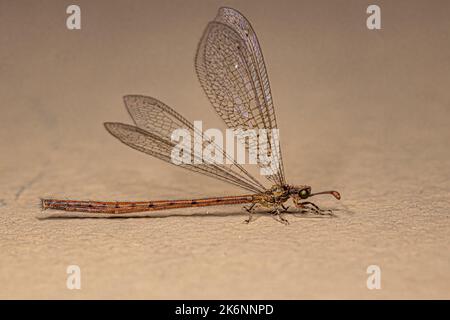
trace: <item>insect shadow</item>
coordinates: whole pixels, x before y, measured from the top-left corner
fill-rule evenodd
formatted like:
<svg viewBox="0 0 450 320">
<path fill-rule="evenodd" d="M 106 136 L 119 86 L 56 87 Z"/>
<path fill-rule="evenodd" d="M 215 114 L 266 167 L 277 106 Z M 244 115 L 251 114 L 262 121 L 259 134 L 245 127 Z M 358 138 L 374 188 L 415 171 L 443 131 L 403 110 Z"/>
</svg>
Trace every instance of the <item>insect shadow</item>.
<svg viewBox="0 0 450 320">
<path fill-rule="evenodd" d="M 171 213 L 165 212 L 161 212 L 149 214 L 144 212 L 143 214 L 125 214 L 117 215 L 111 214 L 107 215 L 101 214 L 95 214 L 77 213 L 69 214 L 65 211 L 60 214 L 56 213 L 44 216 L 38 216 L 37 219 L 42 220 L 58 220 L 89 219 L 116 219 L 120 220 L 129 219 L 146 219 L 169 218 L 175 217 L 190 218 L 203 218 L 208 217 L 213 218 L 237 216 L 242 217 L 247 217 L 248 213 L 238 210 L 240 211 L 232 211 L 204 212 L 182 213 L 175 212 Z M 333 214 L 329 215 L 329 214 L 318 215 L 305 210 L 289 210 L 284 213 L 286 218 L 301 219 L 330 219 L 339 218 L 335 211 L 351 212 L 346 209 L 342 210 L 338 208 L 333 208 Z M 259 210 L 254 213 L 253 221 L 259 220 L 262 217 L 272 217 L 271 214 L 262 210 Z"/>
</svg>

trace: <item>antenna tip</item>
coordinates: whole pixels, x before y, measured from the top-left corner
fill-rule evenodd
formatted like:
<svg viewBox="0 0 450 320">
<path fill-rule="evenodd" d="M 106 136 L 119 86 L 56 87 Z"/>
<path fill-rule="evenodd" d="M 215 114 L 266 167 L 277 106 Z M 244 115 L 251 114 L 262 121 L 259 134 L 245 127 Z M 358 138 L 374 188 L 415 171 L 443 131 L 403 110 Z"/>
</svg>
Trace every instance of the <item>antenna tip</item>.
<svg viewBox="0 0 450 320">
<path fill-rule="evenodd" d="M 339 192 L 335 191 L 331 191 L 331 193 L 336 199 L 340 200 L 341 198 L 341 196 Z"/>
</svg>

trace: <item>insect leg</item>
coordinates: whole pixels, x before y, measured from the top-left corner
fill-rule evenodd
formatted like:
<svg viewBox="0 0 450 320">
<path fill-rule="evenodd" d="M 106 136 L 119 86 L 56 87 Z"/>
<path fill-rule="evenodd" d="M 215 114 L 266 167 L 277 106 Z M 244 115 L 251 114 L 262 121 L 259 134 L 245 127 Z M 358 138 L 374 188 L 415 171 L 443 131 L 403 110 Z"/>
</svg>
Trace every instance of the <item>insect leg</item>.
<svg viewBox="0 0 450 320">
<path fill-rule="evenodd" d="M 255 210 L 256 203 L 252 203 L 250 207 L 243 206 L 243 210 L 244 208 L 249 214 L 249 215 L 248 219 L 244 220 L 244 223 L 248 223 L 247 224 L 253 221 L 253 214 Z"/>
<path fill-rule="evenodd" d="M 276 207 L 275 209 L 270 212 L 273 218 L 277 221 L 286 225 L 290 224 L 289 223 L 289 221 L 283 217 L 280 211 L 279 207 Z"/>
<path fill-rule="evenodd" d="M 300 205 L 304 207 L 309 209 L 315 213 L 321 215 L 333 215 L 332 210 L 328 209 L 326 210 L 322 209 L 312 202 L 307 201 L 305 202 L 301 202 Z M 313 207 L 311 207 L 303 206 L 305 205 L 309 205 Z"/>
</svg>

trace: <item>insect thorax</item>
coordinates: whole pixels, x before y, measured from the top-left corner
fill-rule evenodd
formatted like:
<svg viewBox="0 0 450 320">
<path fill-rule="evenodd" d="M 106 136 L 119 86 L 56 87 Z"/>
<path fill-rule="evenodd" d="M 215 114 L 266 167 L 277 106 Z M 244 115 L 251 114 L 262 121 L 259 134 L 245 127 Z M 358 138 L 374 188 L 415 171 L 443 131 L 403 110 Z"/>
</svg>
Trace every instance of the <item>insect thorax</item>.
<svg viewBox="0 0 450 320">
<path fill-rule="evenodd" d="M 259 195 L 257 198 L 258 203 L 263 206 L 266 207 L 272 207 L 281 205 L 289 199 L 289 190 L 287 186 L 283 186 L 275 185 L 268 190 L 264 193 Z"/>
</svg>

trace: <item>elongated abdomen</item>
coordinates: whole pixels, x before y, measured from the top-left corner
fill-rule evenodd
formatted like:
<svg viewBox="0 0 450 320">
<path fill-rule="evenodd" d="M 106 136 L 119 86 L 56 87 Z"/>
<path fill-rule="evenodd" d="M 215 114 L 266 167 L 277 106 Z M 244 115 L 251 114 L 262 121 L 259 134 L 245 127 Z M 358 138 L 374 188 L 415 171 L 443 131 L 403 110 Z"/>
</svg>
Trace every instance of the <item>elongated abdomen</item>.
<svg viewBox="0 0 450 320">
<path fill-rule="evenodd" d="M 113 202 L 91 201 L 66 200 L 50 199 L 42 199 L 42 209 L 47 209 L 60 210 L 76 212 L 102 213 L 115 214 L 121 214 L 139 212 L 174 209 L 179 208 L 195 207 L 212 206 L 250 203 L 254 201 L 254 195 L 244 195 L 240 196 L 217 197 L 183 200 L 161 200 L 153 201 L 131 202 Z"/>
</svg>

